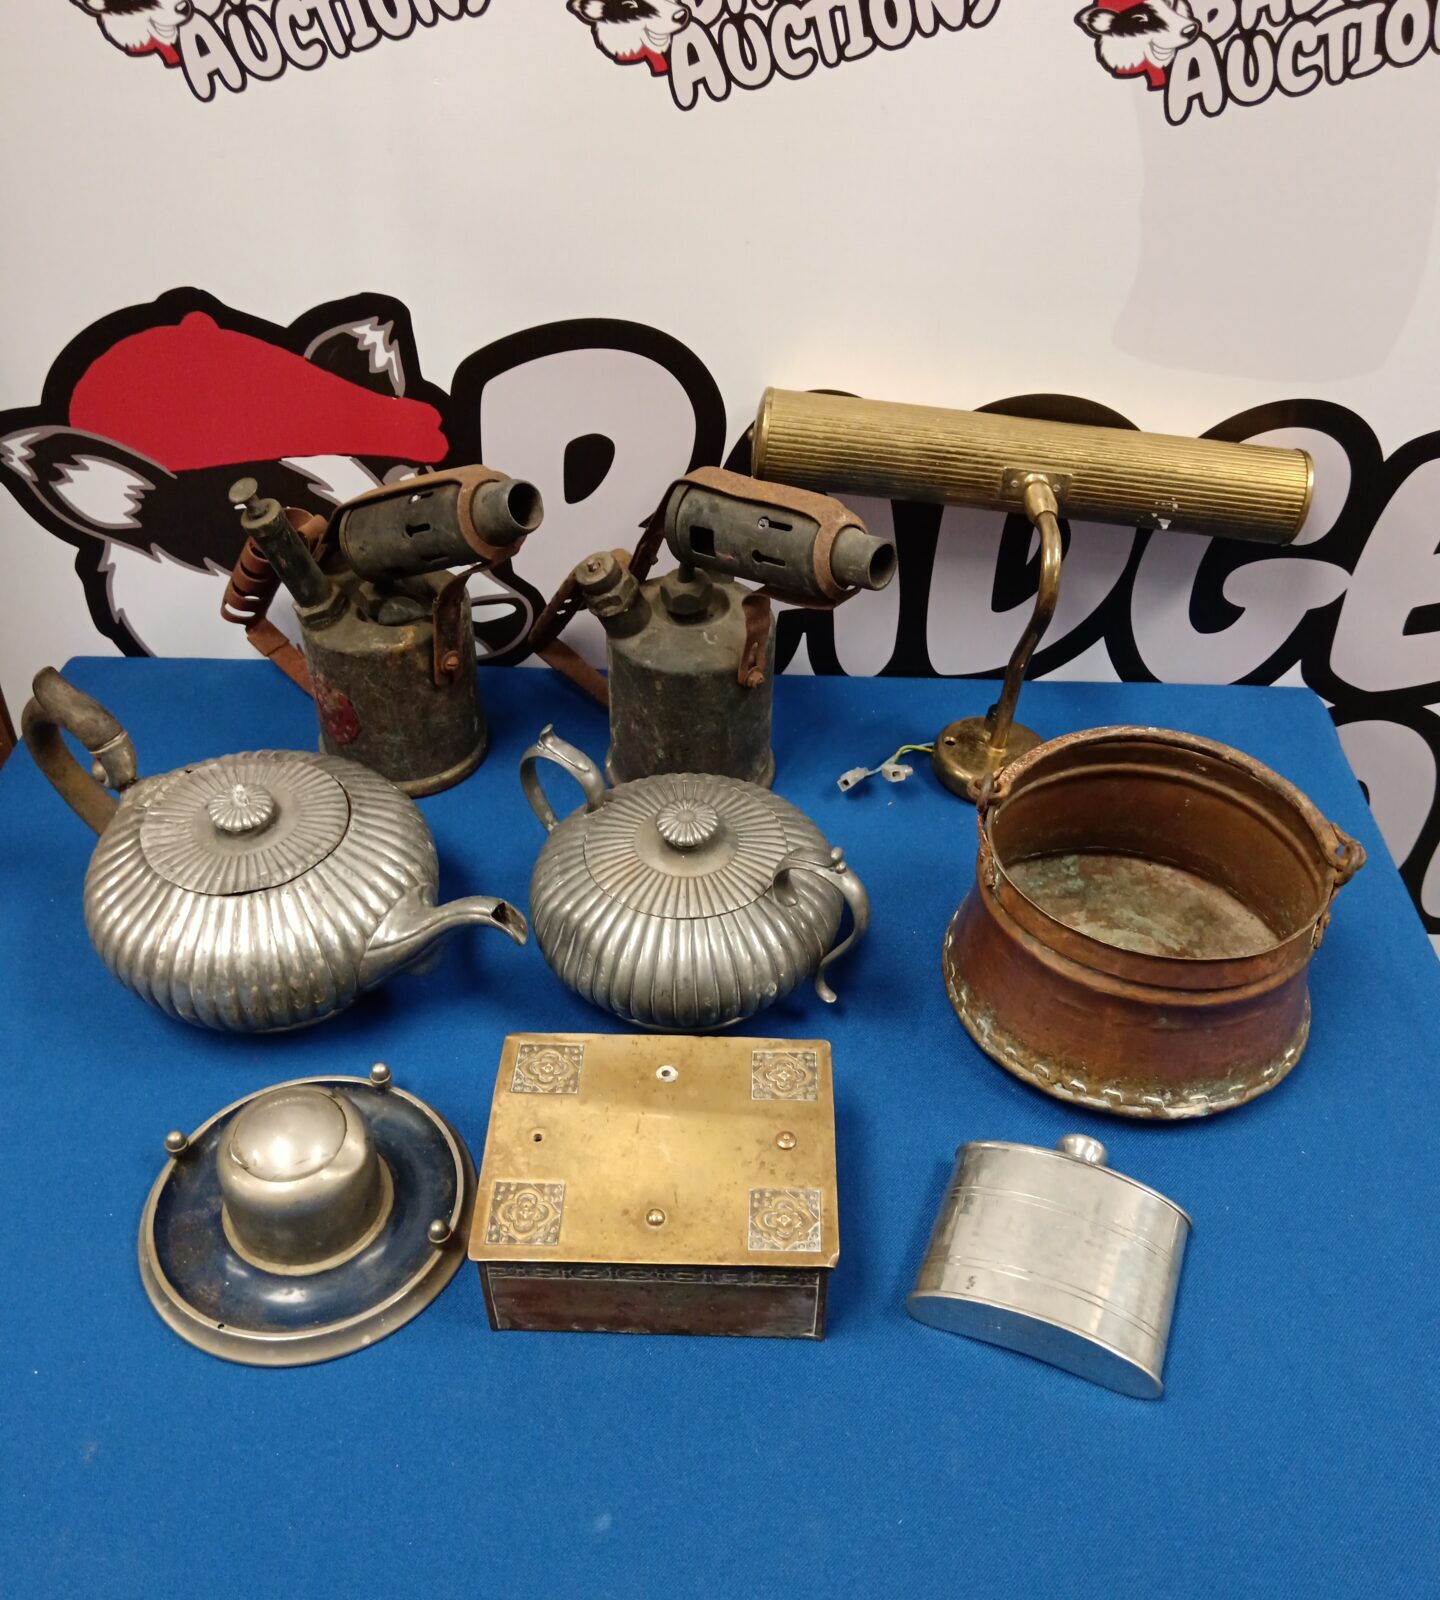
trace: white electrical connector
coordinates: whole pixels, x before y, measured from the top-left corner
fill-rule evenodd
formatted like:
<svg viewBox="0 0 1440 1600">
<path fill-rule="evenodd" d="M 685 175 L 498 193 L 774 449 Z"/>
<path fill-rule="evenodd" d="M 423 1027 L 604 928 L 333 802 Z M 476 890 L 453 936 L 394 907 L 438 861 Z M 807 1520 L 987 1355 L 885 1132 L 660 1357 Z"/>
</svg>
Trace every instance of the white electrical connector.
<svg viewBox="0 0 1440 1600">
<path fill-rule="evenodd" d="M 907 744 L 901 746 L 888 760 L 873 768 L 856 767 L 848 770 L 837 779 L 837 786 L 843 792 L 847 792 L 869 777 L 880 775 L 889 783 L 900 783 L 913 775 L 914 767 L 900 761 L 901 756 L 912 753 L 931 753 L 934 749 L 932 744 Z"/>
</svg>

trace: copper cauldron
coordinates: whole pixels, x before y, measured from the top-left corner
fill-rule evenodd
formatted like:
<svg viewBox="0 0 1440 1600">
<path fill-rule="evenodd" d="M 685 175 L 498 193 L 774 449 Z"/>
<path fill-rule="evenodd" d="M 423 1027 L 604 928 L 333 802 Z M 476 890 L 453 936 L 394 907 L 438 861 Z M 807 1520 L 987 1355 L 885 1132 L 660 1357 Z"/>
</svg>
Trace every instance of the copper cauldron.
<svg viewBox="0 0 1440 1600">
<path fill-rule="evenodd" d="M 1307 966 L 1328 922 L 1332 899 L 1365 860 L 1364 848 L 1328 821 L 1296 787 L 1238 750 L 1188 734 L 1146 727 L 1111 727 L 1072 734 L 1039 746 L 1001 771 L 979 803 L 977 881 L 948 927 L 943 962 L 948 994 L 979 1047 L 1013 1074 L 1063 1100 L 1128 1116 L 1172 1119 L 1206 1115 L 1241 1104 L 1277 1084 L 1300 1057 L 1310 1026 Z"/>
</svg>

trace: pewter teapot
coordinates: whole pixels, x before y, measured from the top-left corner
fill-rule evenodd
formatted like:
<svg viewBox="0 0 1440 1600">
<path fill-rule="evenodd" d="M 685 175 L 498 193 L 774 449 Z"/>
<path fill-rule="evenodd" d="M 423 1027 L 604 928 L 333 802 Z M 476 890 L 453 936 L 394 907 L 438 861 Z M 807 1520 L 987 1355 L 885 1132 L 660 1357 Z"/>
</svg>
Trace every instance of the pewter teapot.
<svg viewBox="0 0 1440 1600">
<path fill-rule="evenodd" d="M 783 996 L 812 974 L 821 999 L 835 1001 L 825 971 L 860 938 L 869 920 L 869 902 L 862 885 L 812 822 L 790 803 L 756 784 L 712 774 L 664 774 L 607 787 L 599 766 L 546 728 L 521 760 L 521 782 L 532 808 L 550 835 L 533 869 L 530 910 L 539 947 L 558 977 L 581 996 L 640 1026 L 671 1031 L 700 1031 L 738 1022 Z M 536 765 L 542 760 L 556 764 L 578 781 L 586 798 L 584 808 L 559 822 L 541 787 Z M 854 926 L 842 943 L 833 944 L 847 904 Z"/>
<path fill-rule="evenodd" d="M 425 970 L 448 934 L 469 923 L 496 927 L 520 945 L 528 938 L 524 915 L 504 901 L 474 895 L 436 907 L 438 861 L 429 829 L 414 803 L 388 781 L 360 764 L 317 753 L 266 751 L 232 755 L 141 780 L 130 737 L 110 713 L 47 667 L 37 677 L 23 717 L 24 738 L 37 763 L 72 809 L 100 835 L 84 881 L 87 931 L 102 958 L 122 983 L 166 1013 L 195 1024 L 229 1031 L 264 1032 L 305 1026 L 328 1017 L 400 970 Z M 60 730 L 74 734 L 96 761 L 89 777 L 73 761 Z"/>
</svg>

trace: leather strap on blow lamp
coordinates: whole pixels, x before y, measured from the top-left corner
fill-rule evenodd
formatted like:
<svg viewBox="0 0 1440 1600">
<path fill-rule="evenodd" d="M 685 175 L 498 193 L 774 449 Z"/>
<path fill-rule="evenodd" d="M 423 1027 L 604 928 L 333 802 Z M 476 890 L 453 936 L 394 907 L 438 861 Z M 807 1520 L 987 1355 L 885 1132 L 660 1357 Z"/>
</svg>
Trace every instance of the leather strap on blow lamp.
<svg viewBox="0 0 1440 1600">
<path fill-rule="evenodd" d="M 226 588 L 221 607 L 221 618 L 244 627 L 251 646 L 272 662 L 305 693 L 313 698 L 313 687 L 304 654 L 268 617 L 268 609 L 281 585 L 269 561 L 254 539 L 249 537 L 242 548 Z M 317 560 L 324 542 L 328 525 L 325 518 L 294 508 L 286 508 L 286 516 Z"/>
</svg>

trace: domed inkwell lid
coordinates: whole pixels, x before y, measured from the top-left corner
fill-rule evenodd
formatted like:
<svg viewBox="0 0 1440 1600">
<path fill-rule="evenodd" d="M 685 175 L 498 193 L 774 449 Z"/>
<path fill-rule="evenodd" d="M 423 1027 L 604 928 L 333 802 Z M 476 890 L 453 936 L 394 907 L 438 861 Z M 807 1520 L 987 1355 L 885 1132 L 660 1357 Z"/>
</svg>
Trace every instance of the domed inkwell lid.
<svg viewBox="0 0 1440 1600">
<path fill-rule="evenodd" d="M 394 1085 L 388 1068 L 377 1064 L 368 1079 L 330 1078 L 299 1080 L 259 1092 L 224 1109 L 190 1136 L 174 1131 L 165 1140 L 170 1160 L 152 1190 L 140 1225 L 139 1264 L 146 1293 L 163 1320 L 186 1341 L 220 1358 L 257 1366 L 294 1366 L 322 1361 L 369 1345 L 412 1319 L 439 1294 L 459 1267 L 475 1178 L 464 1144 L 431 1108 Z"/>
<path fill-rule="evenodd" d="M 813 822 L 783 798 L 757 785 L 716 774 L 661 774 L 607 787 L 598 766 L 547 728 L 521 762 L 521 781 L 532 807 L 550 835 L 531 877 L 531 914 L 537 941 L 562 980 L 587 998 L 644 1027 L 685 1030 L 722 1026 L 754 1013 L 813 975 L 822 999 L 835 1000 L 823 971 L 863 933 L 870 909 L 863 888 Z M 545 797 L 536 768 L 541 759 L 560 766 L 582 786 L 586 805 L 561 822 Z M 838 946 L 834 942 L 847 904 L 855 927 Z"/>
</svg>

